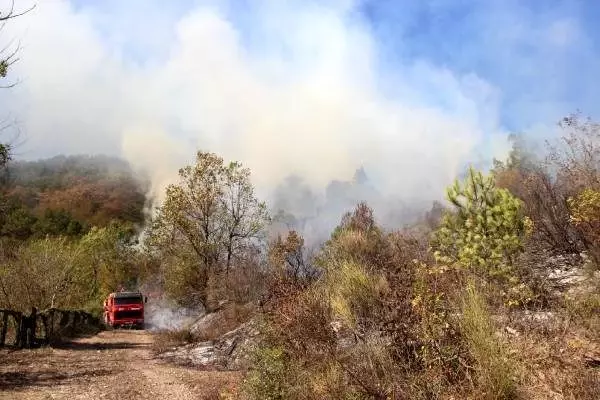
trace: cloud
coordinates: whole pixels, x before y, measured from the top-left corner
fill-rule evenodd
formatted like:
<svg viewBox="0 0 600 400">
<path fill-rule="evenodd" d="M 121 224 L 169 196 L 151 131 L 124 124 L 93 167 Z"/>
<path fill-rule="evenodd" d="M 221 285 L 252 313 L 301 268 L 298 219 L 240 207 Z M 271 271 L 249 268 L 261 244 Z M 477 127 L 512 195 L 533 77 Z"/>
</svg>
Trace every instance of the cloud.
<svg viewBox="0 0 600 400">
<path fill-rule="evenodd" d="M 210 150 L 249 166 L 260 193 L 267 198 L 286 177 L 297 175 L 318 199 L 332 180 L 348 181 L 361 165 L 383 197 L 414 203 L 441 197 L 444 188 L 469 161 L 485 161 L 504 152 L 503 87 L 476 70 L 453 69 L 424 54 L 388 61 L 391 49 L 363 12 L 366 2 L 336 1 L 268 2 L 242 7 L 240 2 L 176 1 L 167 7 L 164 2 L 111 2 L 104 8 L 79 1 L 56 0 L 40 3 L 32 14 L 11 22 L 4 33 L 20 38 L 23 45 L 21 60 L 11 73 L 24 79 L 20 86 L 0 95 L 0 105 L 20 119 L 27 142 L 24 154 L 29 157 L 78 152 L 120 154 L 153 177 L 153 195 L 160 195 L 165 185 L 175 179 L 177 168 L 191 161 L 197 149 Z M 576 22 L 567 18 L 553 22 L 545 31 L 554 47 L 565 47 L 582 36 Z M 488 38 L 513 43 L 526 34 L 516 30 L 484 31 Z M 400 42 L 408 43 L 405 30 Z M 436 14 L 444 3 L 437 1 Z M 486 21 L 477 14 L 473 20 Z"/>
</svg>

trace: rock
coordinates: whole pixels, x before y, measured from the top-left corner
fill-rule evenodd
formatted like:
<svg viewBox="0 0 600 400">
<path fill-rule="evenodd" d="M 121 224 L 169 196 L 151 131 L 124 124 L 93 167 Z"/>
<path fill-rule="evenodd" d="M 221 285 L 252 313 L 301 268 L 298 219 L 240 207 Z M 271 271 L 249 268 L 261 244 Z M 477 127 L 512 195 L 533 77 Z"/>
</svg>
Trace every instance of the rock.
<svg viewBox="0 0 600 400">
<path fill-rule="evenodd" d="M 217 313 L 210 313 L 203 316 L 198 319 L 194 322 L 190 328 L 190 333 L 195 337 L 199 337 L 202 332 L 209 328 L 211 324 L 212 324 L 220 317 L 220 313 L 216 312 Z"/>
<path fill-rule="evenodd" d="M 506 326 L 505 329 L 505 331 L 511 335 L 516 336 L 518 336 L 518 332 L 517 330 L 512 328 L 508 326 Z"/>
<path fill-rule="evenodd" d="M 214 341 L 206 341 L 185 345 L 164 353 L 157 357 L 178 363 L 195 365 L 196 366 L 212 367 L 218 369 L 235 370 L 245 368 L 250 354 L 257 344 L 260 332 L 257 328 L 257 323 L 252 320 L 241 325 L 235 329 L 226 333 Z M 202 328 L 203 324 L 207 324 L 217 316 L 209 314 L 200 319 L 194 326 L 198 332 Z"/>
<path fill-rule="evenodd" d="M 585 354 L 584 357 L 584 361 L 587 367 L 596 368 L 600 367 L 600 355 L 589 354 Z"/>
</svg>

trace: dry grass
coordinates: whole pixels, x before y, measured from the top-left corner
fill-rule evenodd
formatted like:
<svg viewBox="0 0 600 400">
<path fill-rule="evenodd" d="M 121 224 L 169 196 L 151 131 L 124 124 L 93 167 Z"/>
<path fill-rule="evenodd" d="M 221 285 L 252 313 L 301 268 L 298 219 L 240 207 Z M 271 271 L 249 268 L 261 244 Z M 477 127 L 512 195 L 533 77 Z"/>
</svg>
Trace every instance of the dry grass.
<svg viewBox="0 0 600 400">
<path fill-rule="evenodd" d="M 245 322 L 249 321 L 256 312 L 256 307 L 251 304 L 242 305 L 233 303 L 229 303 L 216 313 L 215 317 L 211 320 L 200 330 L 194 333 L 194 339 L 197 341 L 210 341 L 215 340 L 227 333 L 235 329 Z"/>
<path fill-rule="evenodd" d="M 521 372 L 521 386 L 524 398 L 533 399 L 554 399 L 558 400 L 577 399 L 589 400 L 600 398 L 600 369 L 587 366 L 585 360 L 585 356 L 592 354 L 600 355 L 600 347 L 598 343 L 589 340 L 587 332 L 572 326 L 563 332 L 550 336 L 538 331 L 524 332 L 517 336 L 512 338 L 510 345 L 518 358 L 518 362 L 522 367 Z"/>
<path fill-rule="evenodd" d="M 463 332 L 467 341 L 471 355 L 475 362 L 475 369 L 477 384 L 477 390 L 481 392 L 481 397 L 488 399 L 511 399 L 516 397 L 516 385 L 513 379 L 514 371 L 514 365 L 509 358 L 505 347 L 496 334 L 496 330 L 489 313 L 485 301 L 473 284 L 468 284 L 463 300 L 461 324 Z"/>
<path fill-rule="evenodd" d="M 155 354 L 163 353 L 175 347 L 191 343 L 195 341 L 189 330 L 184 328 L 185 329 L 174 330 L 170 330 L 160 331 L 154 334 L 154 339 L 152 343 L 152 349 Z"/>
</svg>

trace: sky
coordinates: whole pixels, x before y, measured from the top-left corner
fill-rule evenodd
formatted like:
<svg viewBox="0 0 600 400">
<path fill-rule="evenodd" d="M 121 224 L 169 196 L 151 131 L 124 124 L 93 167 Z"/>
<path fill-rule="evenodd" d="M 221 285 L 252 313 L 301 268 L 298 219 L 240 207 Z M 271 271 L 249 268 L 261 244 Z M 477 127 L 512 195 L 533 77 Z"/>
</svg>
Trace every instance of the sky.
<svg viewBox="0 0 600 400">
<path fill-rule="evenodd" d="M 192 161 L 197 149 L 217 152 L 227 160 L 238 160 L 252 169 L 254 182 L 261 193 L 271 193 L 291 176 L 298 176 L 310 190 L 323 193 L 333 180 L 348 181 L 361 165 L 381 195 L 412 202 L 443 196 L 443 189 L 469 162 L 483 164 L 506 154 L 508 133 L 518 131 L 538 137 L 553 134 L 556 120 L 578 110 L 593 117 L 600 115 L 600 92 L 597 84 L 600 3 L 581 0 L 277 0 L 37 0 L 35 10 L 6 24 L 0 35 L 5 44 L 20 42 L 19 59 L 6 79 L 20 84 L 0 92 L 0 109 L 17 124 L 21 144 L 17 151 L 19 158 L 31 159 L 59 154 L 101 153 L 121 156 L 151 175 L 153 194 L 160 197 L 165 185 L 174 180 L 178 168 Z M 17 0 L 17 7 L 25 8 L 34 1 Z"/>
</svg>

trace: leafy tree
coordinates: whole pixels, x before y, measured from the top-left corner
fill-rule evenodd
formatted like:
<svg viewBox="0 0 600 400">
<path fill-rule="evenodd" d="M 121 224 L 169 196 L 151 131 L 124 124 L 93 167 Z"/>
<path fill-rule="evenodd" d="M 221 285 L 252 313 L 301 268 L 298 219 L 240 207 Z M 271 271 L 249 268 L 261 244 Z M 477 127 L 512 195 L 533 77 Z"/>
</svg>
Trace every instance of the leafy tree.
<svg viewBox="0 0 600 400">
<path fill-rule="evenodd" d="M 113 224 L 107 227 L 93 228 L 80 239 L 74 239 L 63 236 L 49 236 L 38 239 L 34 238 L 20 244 L 10 257 L 6 257 L 0 265 L 0 307 L 4 305 L 24 310 L 34 306 L 38 307 L 85 308 L 99 313 L 103 298 L 110 292 L 122 287 L 132 289 L 137 286 L 136 278 L 141 275 L 136 263 L 138 252 L 131 246 L 134 233 L 130 226 Z"/>
<path fill-rule="evenodd" d="M 67 211 L 63 209 L 57 210 L 47 209 L 42 218 L 39 218 L 32 228 L 34 234 L 42 236 L 49 235 L 55 236 L 60 235 L 76 236 L 81 234 L 83 230 L 83 227 L 81 223 L 73 218 Z"/>
<path fill-rule="evenodd" d="M 33 306 L 41 308 L 52 307 L 81 307 L 84 300 L 84 291 L 85 275 L 82 274 L 81 254 L 76 244 L 64 238 L 46 238 L 38 240 L 33 240 L 20 246 L 12 257 L 0 267 L 0 277 L 3 283 L 2 298 L 2 303 L 14 308 L 25 310 Z"/>
<path fill-rule="evenodd" d="M 139 273 L 136 262 L 137 252 L 134 248 L 135 229 L 129 224 L 114 223 L 106 227 L 93 227 L 78 243 L 85 265 L 84 272 L 89 283 L 85 290 L 90 303 L 87 305 L 91 308 L 99 306 L 106 295 L 121 288 L 130 289 L 135 289 Z"/>
<path fill-rule="evenodd" d="M 553 252 L 571 254 L 577 252 L 577 245 L 578 237 L 569 223 L 569 213 L 566 201 L 567 191 L 564 184 L 564 180 L 556 175 L 550 161 L 537 158 L 527 147 L 525 140 L 522 136 L 513 135 L 510 139 L 513 146 L 506 162 L 495 160 L 492 174 L 498 187 L 506 189 L 523 201 L 523 209 L 526 215 L 532 219 L 535 228 L 533 234 L 536 240 L 532 242 Z"/>
<path fill-rule="evenodd" d="M 194 276 L 194 290 L 202 304 L 206 306 L 207 294 L 205 290 L 212 275 L 222 272 L 228 273 L 234 262 L 240 261 L 248 249 L 256 246 L 262 237 L 263 228 L 268 219 L 266 206 L 255 197 L 254 190 L 250 181 L 250 171 L 236 162 L 225 165 L 222 158 L 212 153 L 198 152 L 195 165 L 186 166 L 179 171 L 180 183 L 168 186 L 166 190 L 166 198 L 153 222 L 148 242 L 150 247 L 174 259 L 179 259 L 180 265 L 172 271 L 180 281 L 190 282 L 189 277 Z M 185 270 L 181 269 L 183 265 L 187 266 Z"/>
<path fill-rule="evenodd" d="M 7 212 L 0 230 L 0 235 L 23 240 L 29 238 L 32 233 L 32 229 L 37 220 L 28 210 L 22 207 L 16 207 Z"/>
<path fill-rule="evenodd" d="M 277 273 L 284 279 L 289 278 L 295 282 L 303 278 L 310 277 L 311 273 L 305 254 L 304 239 L 300 234 L 292 230 L 283 239 L 280 234 L 271 245 L 269 251 L 269 257 L 271 265 L 275 267 Z"/>
<path fill-rule="evenodd" d="M 569 199 L 568 202 L 571 213 L 571 222 L 579 231 L 586 245 L 587 249 L 597 266 L 600 264 L 600 191 L 589 188 L 587 188 L 578 195 Z"/>
<path fill-rule="evenodd" d="M 487 276 L 495 276 L 506 277 L 510 276 L 515 257 L 522 249 L 523 240 L 530 226 L 530 220 L 523 215 L 522 202 L 507 190 L 496 187 L 492 176 L 485 177 L 482 173 L 470 168 L 466 179 L 462 184 L 457 180 L 447 191 L 447 198 L 454 207 L 454 212 L 449 212 L 444 215 L 440 228 L 436 231 L 432 242 L 436 257 L 440 262 L 459 265 L 473 272 Z"/>
</svg>

